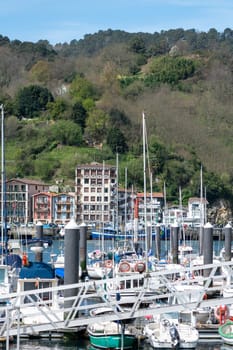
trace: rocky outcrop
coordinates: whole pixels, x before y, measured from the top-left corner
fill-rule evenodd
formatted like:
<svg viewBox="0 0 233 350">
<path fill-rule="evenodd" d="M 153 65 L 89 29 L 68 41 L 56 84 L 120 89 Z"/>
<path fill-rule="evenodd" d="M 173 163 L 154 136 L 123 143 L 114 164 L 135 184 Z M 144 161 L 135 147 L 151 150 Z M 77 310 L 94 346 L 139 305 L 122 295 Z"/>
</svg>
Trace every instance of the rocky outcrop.
<svg viewBox="0 0 233 350">
<path fill-rule="evenodd" d="M 211 208 L 208 208 L 207 214 L 208 218 L 208 221 L 212 224 L 220 225 L 225 226 L 228 222 L 232 222 L 233 218 L 231 205 L 230 205 L 229 201 L 227 201 L 223 199 L 222 199 L 212 204 Z"/>
</svg>

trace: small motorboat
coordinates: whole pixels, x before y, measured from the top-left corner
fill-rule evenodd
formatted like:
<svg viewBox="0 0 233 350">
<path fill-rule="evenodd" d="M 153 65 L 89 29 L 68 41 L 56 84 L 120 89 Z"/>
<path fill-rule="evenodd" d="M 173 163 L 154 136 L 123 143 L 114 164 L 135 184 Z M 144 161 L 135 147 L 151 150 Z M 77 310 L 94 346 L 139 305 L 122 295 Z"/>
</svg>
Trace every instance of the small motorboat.
<svg viewBox="0 0 233 350">
<path fill-rule="evenodd" d="M 127 329 L 123 323 L 110 321 L 91 323 L 87 328 L 87 332 L 90 338 L 90 342 L 92 346 L 103 349 L 133 349 L 136 343 L 136 336 Z"/>
<path fill-rule="evenodd" d="M 158 320 L 150 322 L 144 326 L 144 334 L 150 345 L 155 349 L 171 349 L 176 348 L 195 349 L 197 345 L 199 338 L 199 333 L 196 328 L 191 325 L 187 324 L 183 324 L 178 322 L 176 324 L 173 320 L 167 319 L 161 319 L 163 320 Z"/>
</svg>

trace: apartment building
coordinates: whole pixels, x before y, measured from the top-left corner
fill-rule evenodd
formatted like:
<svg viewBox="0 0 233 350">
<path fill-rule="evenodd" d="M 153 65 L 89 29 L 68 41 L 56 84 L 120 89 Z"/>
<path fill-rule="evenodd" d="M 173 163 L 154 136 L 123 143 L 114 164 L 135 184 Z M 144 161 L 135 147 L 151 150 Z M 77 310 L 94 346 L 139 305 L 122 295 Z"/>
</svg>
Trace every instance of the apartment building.
<svg viewBox="0 0 233 350">
<path fill-rule="evenodd" d="M 26 223 L 33 221 L 32 200 L 33 195 L 37 193 L 43 192 L 49 190 L 49 186 L 39 181 L 23 178 L 13 178 L 7 181 L 6 180 L 5 197 L 6 201 L 5 205 L 6 209 L 6 215 L 7 221 L 11 223 L 15 222 L 20 223 Z M 2 193 L 1 195 L 1 202 L 2 200 Z"/>
<path fill-rule="evenodd" d="M 71 218 L 75 216 L 75 209 L 74 211 L 75 205 L 74 206 L 75 200 L 75 194 L 73 193 L 58 193 L 53 195 L 52 211 L 52 222 L 56 223 L 57 224 L 67 224 L 71 219 Z"/>
<path fill-rule="evenodd" d="M 116 167 L 111 165 L 96 163 L 92 163 L 90 164 L 80 165 L 76 167 L 75 175 L 76 213 L 76 221 L 79 223 L 86 222 L 84 223 L 113 222 L 116 205 L 116 197 L 117 193 L 116 188 L 117 184 L 116 183 Z"/>
<path fill-rule="evenodd" d="M 143 193 L 137 193 L 135 197 L 134 204 L 134 218 L 140 223 L 144 223 L 145 219 L 145 214 L 146 212 L 146 216 L 147 222 L 152 222 L 150 223 L 155 224 L 162 221 L 162 217 L 163 197 L 163 193 L 159 192 L 154 192 L 152 193 L 146 193 L 146 197 Z M 145 197 L 146 199 L 146 205 L 145 202 Z"/>
<path fill-rule="evenodd" d="M 67 224 L 74 215 L 74 194 L 45 192 L 43 193 L 38 193 L 33 196 L 33 221 L 36 222 L 40 221 L 40 222 L 44 223 Z"/>
</svg>

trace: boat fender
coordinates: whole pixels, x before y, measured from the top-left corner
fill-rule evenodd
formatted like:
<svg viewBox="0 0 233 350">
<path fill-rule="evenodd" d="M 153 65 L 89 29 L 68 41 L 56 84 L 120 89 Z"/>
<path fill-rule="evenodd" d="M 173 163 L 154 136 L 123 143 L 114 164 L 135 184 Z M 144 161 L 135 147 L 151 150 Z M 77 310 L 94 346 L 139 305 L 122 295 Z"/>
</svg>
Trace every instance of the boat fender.
<svg viewBox="0 0 233 350">
<path fill-rule="evenodd" d="M 112 260 L 106 260 L 105 263 L 105 267 L 108 268 L 112 268 Z"/>
<path fill-rule="evenodd" d="M 226 321 L 229 317 L 229 307 L 226 305 L 222 305 L 218 306 L 215 310 L 215 316 L 216 318 L 219 322 L 221 324 L 225 323 Z"/>
<path fill-rule="evenodd" d="M 208 297 L 207 293 L 204 293 L 203 298 L 203 300 L 207 300 L 208 298 Z"/>
<path fill-rule="evenodd" d="M 145 271 L 146 266 L 144 262 L 142 261 L 140 261 L 136 263 L 134 269 L 135 271 L 141 273 Z"/>
<path fill-rule="evenodd" d="M 24 253 L 22 257 L 22 265 L 24 266 L 28 266 L 28 258 L 26 254 Z"/>
<path fill-rule="evenodd" d="M 125 261 L 121 261 L 123 262 L 120 262 L 119 269 L 120 272 L 129 272 L 131 268 L 130 269 L 130 265 L 129 262 Z"/>
</svg>

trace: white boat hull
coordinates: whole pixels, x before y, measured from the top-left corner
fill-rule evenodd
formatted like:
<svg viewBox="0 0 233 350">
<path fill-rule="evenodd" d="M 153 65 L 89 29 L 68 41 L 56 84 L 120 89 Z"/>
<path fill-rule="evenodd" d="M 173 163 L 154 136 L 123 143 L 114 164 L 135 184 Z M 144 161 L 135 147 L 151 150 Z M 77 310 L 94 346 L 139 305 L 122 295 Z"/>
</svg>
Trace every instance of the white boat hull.
<svg viewBox="0 0 233 350">
<path fill-rule="evenodd" d="M 195 349 L 197 345 L 199 338 L 199 333 L 195 328 L 190 325 L 184 324 L 179 324 L 174 325 L 174 324 L 167 320 L 163 320 L 161 321 L 151 322 L 146 325 L 144 330 L 144 334 L 146 337 L 149 343 L 154 349 L 159 349 L 164 348 L 171 349 L 177 347 L 187 349 Z"/>
</svg>

